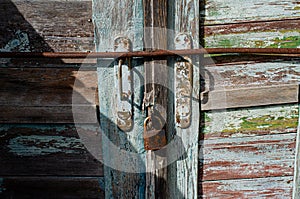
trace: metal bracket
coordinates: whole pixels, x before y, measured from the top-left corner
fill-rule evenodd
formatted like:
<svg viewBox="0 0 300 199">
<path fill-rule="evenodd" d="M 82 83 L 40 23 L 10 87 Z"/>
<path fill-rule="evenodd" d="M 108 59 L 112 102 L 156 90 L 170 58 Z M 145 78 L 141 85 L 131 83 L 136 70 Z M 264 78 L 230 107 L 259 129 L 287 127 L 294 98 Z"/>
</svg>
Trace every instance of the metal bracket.
<svg viewBox="0 0 300 199">
<path fill-rule="evenodd" d="M 187 128 L 191 125 L 192 105 L 193 79 L 193 66 L 191 58 L 187 57 L 179 58 L 176 62 L 174 68 L 174 72 L 175 78 L 174 76 L 175 86 L 175 117 L 176 125 L 181 128 Z M 175 49 L 192 49 L 192 44 L 191 37 L 187 34 L 181 33 L 176 36 L 175 41 Z"/>
<path fill-rule="evenodd" d="M 126 59 L 121 59 L 117 60 L 117 64 L 115 65 L 116 83 L 117 97 L 118 101 L 117 106 L 117 125 L 119 129 L 125 132 L 130 131 L 133 127 L 133 116 L 132 112 L 133 108 L 132 95 L 133 94 L 132 89 L 132 84 L 131 57 Z M 128 38 L 124 37 L 117 37 L 114 41 L 114 52 L 130 52 L 132 48 L 131 42 Z"/>
</svg>

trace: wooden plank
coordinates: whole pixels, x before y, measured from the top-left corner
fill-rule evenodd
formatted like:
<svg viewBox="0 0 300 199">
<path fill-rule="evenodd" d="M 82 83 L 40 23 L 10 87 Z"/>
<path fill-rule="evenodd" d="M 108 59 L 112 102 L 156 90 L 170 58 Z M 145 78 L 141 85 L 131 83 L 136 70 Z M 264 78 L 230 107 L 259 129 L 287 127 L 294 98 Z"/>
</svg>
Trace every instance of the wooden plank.
<svg viewBox="0 0 300 199">
<path fill-rule="evenodd" d="M 152 59 L 148 60 L 145 60 L 144 67 L 145 65 L 145 91 L 149 96 L 149 104 L 151 105 L 145 107 L 147 110 L 147 116 L 159 117 L 163 124 L 160 128 L 165 128 L 165 123 L 169 122 L 167 118 L 168 104 L 168 95 L 169 67 L 167 67 L 167 60 L 157 60 Z M 168 2 L 165 0 L 151 1 L 143 0 L 144 8 L 144 48 L 148 50 L 161 49 L 168 49 L 168 36 L 167 32 L 168 14 Z M 157 165 L 164 165 L 167 161 L 167 157 L 160 157 L 155 155 L 155 151 L 147 151 L 146 158 L 146 169 L 148 172 L 146 176 L 146 199 L 167 198 L 167 167 L 157 168 Z M 165 137 L 167 138 L 167 131 Z"/>
<path fill-rule="evenodd" d="M 276 0 L 262 0 L 258 2 L 254 0 L 247 1 L 247 0 L 236 1 L 232 0 L 225 1 L 219 0 L 210 0 L 206 1 L 205 10 L 202 12 L 205 12 L 205 24 L 215 24 L 234 23 L 254 21 L 263 21 L 278 20 L 300 18 L 299 6 L 299 2 L 296 0 L 282 0 L 284 1 Z"/>
<path fill-rule="evenodd" d="M 99 199 L 104 198 L 103 178 L 89 177 L 31 177 L 20 177 L 22 178 L 14 177 L 5 177 L 1 178 L 0 191 L 0 197 L 4 199 L 13 198 L 30 198 L 34 199 L 43 198 L 47 199 L 54 198 L 79 198 L 84 198 Z"/>
<path fill-rule="evenodd" d="M 202 105 L 202 110 L 209 110 L 222 109 L 233 108 L 252 107 L 266 105 L 273 105 L 289 103 L 298 103 L 298 97 L 299 84 L 282 84 L 284 85 L 270 86 L 254 87 L 242 88 L 230 89 L 208 92 L 208 102 Z M 223 101 L 226 100 L 226 102 Z"/>
<path fill-rule="evenodd" d="M 294 20 L 273 21 L 263 22 L 251 22 L 235 24 L 231 24 L 210 26 L 205 26 L 205 47 L 210 48 L 218 47 L 231 48 L 235 47 L 246 48 L 297 48 L 300 44 L 300 30 L 299 28 L 300 22 L 299 18 Z"/>
<path fill-rule="evenodd" d="M 103 176 L 103 164 L 90 154 L 85 147 L 84 142 L 79 139 L 78 132 L 94 135 L 98 130 L 98 125 L 87 125 L 75 126 L 74 124 L 66 125 L 40 125 L 2 124 L 0 127 L 0 155 L 0 176 Z"/>
<path fill-rule="evenodd" d="M 298 120 L 298 104 L 285 104 L 287 105 L 267 106 L 257 107 L 238 109 L 222 110 L 218 110 L 205 112 L 205 116 L 203 118 L 203 122 L 204 122 L 202 131 L 203 131 L 205 139 L 211 139 L 229 137 L 244 137 L 261 135 L 274 134 L 291 133 L 295 133 L 297 128 Z"/>
<path fill-rule="evenodd" d="M 294 168 L 294 172 L 293 189 L 293 199 L 296 199 L 300 197 L 300 164 L 299 160 L 300 161 L 299 157 L 300 155 L 300 145 L 299 147 L 300 141 L 300 118 L 298 115 L 297 137 L 296 135 L 296 139 L 295 153 Z"/>
<path fill-rule="evenodd" d="M 15 106 L 0 106 L 0 123 L 29 123 L 33 124 L 44 123 L 58 123 L 62 124 L 67 123 L 74 123 L 74 116 L 77 123 L 98 124 L 97 113 L 97 109 L 96 105 L 85 106 L 77 105 L 73 106 Z"/>
<path fill-rule="evenodd" d="M 143 65 L 134 59 L 131 66 L 134 67 L 133 74 L 131 81 L 134 86 L 132 91 L 133 97 L 133 104 L 137 105 L 132 108 L 133 116 L 133 128 L 128 132 L 122 132 L 117 126 L 117 106 L 119 99 L 117 89 L 118 84 L 114 67 L 110 66 L 103 60 L 99 60 L 97 70 L 98 74 L 100 110 L 100 124 L 102 132 L 102 138 L 103 140 L 102 145 L 104 158 L 105 194 L 106 198 L 145 198 L 145 161 L 142 131 L 143 133 L 143 123 L 144 117 L 140 106 L 143 102 L 142 90 L 143 82 L 142 73 L 143 75 Z M 93 16 L 95 28 L 95 42 L 97 51 L 115 51 L 114 41 L 116 37 L 121 36 L 130 39 L 133 51 L 143 50 L 143 9 L 142 0 L 133 1 L 129 0 L 120 1 L 116 0 L 93 0 Z"/>
<path fill-rule="evenodd" d="M 256 136 L 250 137 L 217 139 L 213 140 L 205 140 L 202 148 L 203 154 L 199 159 L 203 166 L 203 174 L 202 181 L 211 180 L 238 179 L 254 178 L 270 176 L 289 176 L 293 175 L 295 148 L 295 143 L 296 133 L 289 133 L 287 134 L 280 134 Z"/>
<path fill-rule="evenodd" d="M 235 198 L 282 198 L 280 199 L 290 198 L 292 190 L 292 183 L 293 179 L 292 176 L 288 176 L 284 177 L 279 177 L 257 178 L 250 179 L 232 180 L 208 181 L 203 183 L 203 195 L 198 198 L 220 198 L 224 199 Z"/>
<path fill-rule="evenodd" d="M 96 71 L 87 71 L 83 69 L 73 68 L 1 68 L 0 73 L 0 82 L 1 86 L 0 91 L 0 105 L 5 106 L 5 105 L 24 106 L 65 106 L 63 105 L 71 106 L 72 104 L 91 105 L 97 104 L 96 100 L 97 94 L 97 80 Z"/>
<path fill-rule="evenodd" d="M 198 101 L 193 100 L 191 104 L 192 115 L 190 119 L 192 121 L 189 127 L 184 129 L 175 125 L 176 118 L 172 118 L 175 116 L 175 110 L 170 108 L 169 116 L 173 119 L 174 125 L 170 125 L 168 130 L 171 134 L 171 139 L 177 137 L 182 144 L 174 148 L 169 149 L 170 156 L 177 153 L 181 154 L 176 161 L 169 165 L 168 170 L 168 198 L 197 198 L 198 194 L 198 161 L 197 157 L 199 156 L 198 149 L 199 145 L 198 145 L 200 130 L 199 122 L 200 120 L 200 106 Z M 170 36 L 169 40 L 171 44 L 168 48 L 183 48 L 189 44 L 183 42 L 182 46 L 175 45 L 175 37 L 181 33 L 185 33 L 191 40 L 190 46 L 193 48 L 200 48 L 200 2 L 193 0 L 176 0 L 175 2 L 169 5 L 169 28 L 174 30 L 174 38 Z M 192 60 L 194 65 L 193 70 L 193 80 L 192 85 L 194 85 L 192 94 L 194 97 L 198 95 L 197 91 L 200 91 L 200 66 L 198 64 L 199 58 L 195 56 Z M 175 104 L 174 93 L 168 100 L 170 105 Z"/>
<path fill-rule="evenodd" d="M 0 27 L 0 31 L 3 35 L 0 40 L 0 49 L 22 51 L 26 50 L 35 51 L 79 51 L 94 50 L 93 41 L 93 26 L 91 18 L 92 14 L 92 8 L 91 1 L 47 1 L 47 3 L 44 1 L 17 1 L 1 0 L 0 16 L 1 18 Z"/>
</svg>

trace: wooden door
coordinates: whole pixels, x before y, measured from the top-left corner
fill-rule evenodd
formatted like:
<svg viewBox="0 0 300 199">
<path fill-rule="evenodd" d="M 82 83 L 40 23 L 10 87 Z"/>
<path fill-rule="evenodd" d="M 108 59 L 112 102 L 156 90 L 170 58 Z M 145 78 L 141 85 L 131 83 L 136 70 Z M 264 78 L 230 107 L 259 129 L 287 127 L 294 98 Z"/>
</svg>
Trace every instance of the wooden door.
<svg viewBox="0 0 300 199">
<path fill-rule="evenodd" d="M 165 57 L 153 59 L 139 59 L 135 58 L 130 61 L 124 59 L 124 65 L 118 65 L 120 60 L 111 60 L 109 64 L 108 60 L 98 60 L 98 74 L 100 113 L 100 125 L 103 132 L 103 149 L 105 184 L 105 190 L 106 198 L 197 198 L 198 143 L 200 112 L 199 100 L 190 100 L 189 109 L 192 109 L 193 115 L 189 117 L 190 124 L 183 128 L 176 126 L 175 111 L 176 89 L 174 85 L 175 65 L 181 61 L 183 65 L 186 60 L 168 59 Z M 114 1 L 94 1 L 94 19 L 96 31 L 96 43 L 97 51 L 118 51 L 121 44 L 116 42 L 121 38 L 133 46 L 123 49 L 123 51 L 136 51 L 160 49 L 164 50 L 173 49 L 198 48 L 200 35 L 199 24 L 199 1 L 190 0 L 186 1 L 182 0 L 170 1 L 163 0 L 155 1 L 128 0 L 122 1 L 112 0 Z M 143 122 L 150 113 L 156 110 L 166 124 L 166 136 L 171 144 L 175 137 L 180 140 L 181 146 L 180 156 L 168 164 L 169 156 L 165 153 L 166 157 L 161 157 L 152 151 L 145 151 L 143 143 Z M 131 72 L 122 76 L 127 80 L 129 74 L 131 83 L 129 87 L 132 101 L 122 102 L 120 98 L 120 84 L 129 84 L 124 81 L 116 78 L 118 70 L 115 69 L 119 67 L 132 68 Z M 194 88 L 192 95 L 197 97 L 200 91 L 199 64 L 196 57 L 190 57 L 192 67 L 191 71 Z M 132 126 L 126 130 L 120 128 L 119 119 L 120 108 L 132 115 Z M 119 150 L 112 150 L 112 144 Z M 168 153 L 174 153 L 170 149 Z"/>
</svg>

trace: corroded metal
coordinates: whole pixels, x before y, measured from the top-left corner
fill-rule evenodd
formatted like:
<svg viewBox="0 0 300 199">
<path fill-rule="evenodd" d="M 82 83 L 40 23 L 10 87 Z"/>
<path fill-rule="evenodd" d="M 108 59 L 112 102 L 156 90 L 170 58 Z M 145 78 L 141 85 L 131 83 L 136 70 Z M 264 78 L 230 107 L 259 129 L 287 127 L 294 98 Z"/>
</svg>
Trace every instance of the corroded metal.
<svg viewBox="0 0 300 199">
<path fill-rule="evenodd" d="M 192 60 L 188 57 L 184 57 L 184 59 L 178 59 L 175 64 L 174 68 L 175 82 L 174 80 L 175 88 L 175 121 L 177 126 L 181 128 L 187 128 L 191 125 L 192 104 L 193 70 Z M 175 49 L 191 49 L 191 38 L 188 34 L 180 33 L 175 39 Z"/>
<path fill-rule="evenodd" d="M 164 127 L 164 126 L 161 121 L 160 118 L 154 116 L 154 117 L 149 116 L 149 117 L 146 118 L 144 122 L 144 146 L 145 150 L 158 150 L 166 146 L 167 142 L 166 137 L 166 133 Z"/>
<path fill-rule="evenodd" d="M 126 51 L 120 52 L 0 52 L 0 58 L 85 58 L 89 59 L 100 58 L 120 58 L 131 57 L 129 58 L 136 57 L 155 57 L 176 56 L 180 55 L 182 56 L 186 55 L 211 54 L 224 54 L 228 53 L 249 54 L 259 54 L 274 55 L 289 56 L 293 56 L 300 57 L 300 48 L 200 48 L 198 49 L 171 50 L 166 51 L 166 50 L 145 51 L 127 52 Z"/>
<path fill-rule="evenodd" d="M 131 62 L 130 58 L 126 58 L 126 62 L 122 59 L 118 59 L 118 63 L 115 67 L 116 77 L 117 77 L 116 82 L 118 99 L 117 110 L 117 125 L 119 129 L 126 132 L 131 130 L 133 126 L 132 111 L 132 85 L 131 80 L 132 82 L 131 73 Z M 117 37 L 114 42 L 114 51 L 116 52 L 120 52 L 124 51 L 128 52 L 131 51 L 131 42 L 128 38 L 124 37 Z M 122 70 L 124 66 L 126 69 Z M 122 65 L 125 64 L 127 65 Z"/>
</svg>

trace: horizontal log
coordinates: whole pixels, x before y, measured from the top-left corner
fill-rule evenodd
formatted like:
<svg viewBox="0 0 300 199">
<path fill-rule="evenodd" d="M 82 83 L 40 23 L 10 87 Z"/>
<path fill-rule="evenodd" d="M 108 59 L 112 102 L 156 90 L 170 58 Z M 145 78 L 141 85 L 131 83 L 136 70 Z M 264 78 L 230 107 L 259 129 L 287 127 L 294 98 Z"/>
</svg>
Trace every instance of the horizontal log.
<svg viewBox="0 0 300 199">
<path fill-rule="evenodd" d="M 285 177 L 274 177 L 262 178 L 246 179 L 234 180 L 214 181 L 210 181 L 199 183 L 200 198 L 220 198 L 224 199 L 239 198 L 291 198 L 292 192 L 292 186 L 293 176 L 287 176 Z"/>
<path fill-rule="evenodd" d="M 38 177 L 5 177 L 0 179 L 0 197 L 4 199 L 13 198 L 28 198 L 34 199 L 43 198 L 47 199 L 60 198 L 69 198 L 78 199 L 82 198 L 99 199 L 104 198 L 104 187 L 103 178 L 89 177 Z"/>
<path fill-rule="evenodd" d="M 100 157 L 94 157 L 85 147 L 84 142 L 80 139 L 79 135 L 95 135 L 99 129 L 99 125 L 85 125 L 75 126 L 74 124 L 66 125 L 25 125 L 17 124 L 11 125 L 5 124 L 0 126 L 0 154 L 1 152 L 0 161 L 0 176 L 103 176 L 103 164 L 98 160 Z"/>
<path fill-rule="evenodd" d="M 97 116 L 97 109 L 96 105 L 89 105 L 85 106 L 77 105 L 71 106 L 0 106 L 0 123 L 37 123 L 35 124 L 42 123 L 58 123 L 62 124 L 67 123 L 75 123 L 73 122 L 79 123 L 96 124 L 98 123 Z"/>
<path fill-rule="evenodd" d="M 203 181 L 210 180 L 238 179 L 251 178 L 256 178 L 270 176 L 292 176 L 293 172 L 295 149 L 295 144 L 296 133 L 290 133 L 286 134 L 278 134 L 249 137 L 235 138 L 229 138 L 210 140 L 205 140 L 204 143 L 199 160 L 204 165 L 200 168 L 202 175 L 200 177 Z"/>
<path fill-rule="evenodd" d="M 201 7 L 205 14 L 204 18 L 205 20 L 205 24 L 215 24 L 234 23 L 254 21 L 263 21 L 278 20 L 298 18 L 300 17 L 299 6 L 299 2 L 296 0 L 282 0 L 284 1 L 276 0 L 269 0 L 251 1 L 243 0 L 239 1 L 231 0 L 224 1 L 220 0 L 209 0 Z"/>
<path fill-rule="evenodd" d="M 261 87 L 249 87 L 230 89 L 226 89 L 222 91 L 213 91 L 209 92 L 207 97 L 209 101 L 201 106 L 202 110 L 206 111 L 210 110 L 221 109 L 235 108 L 252 107 L 258 106 L 273 105 L 291 103 L 296 103 L 300 100 L 298 98 L 299 84 L 288 84 L 286 85 L 263 86 Z"/>
</svg>

